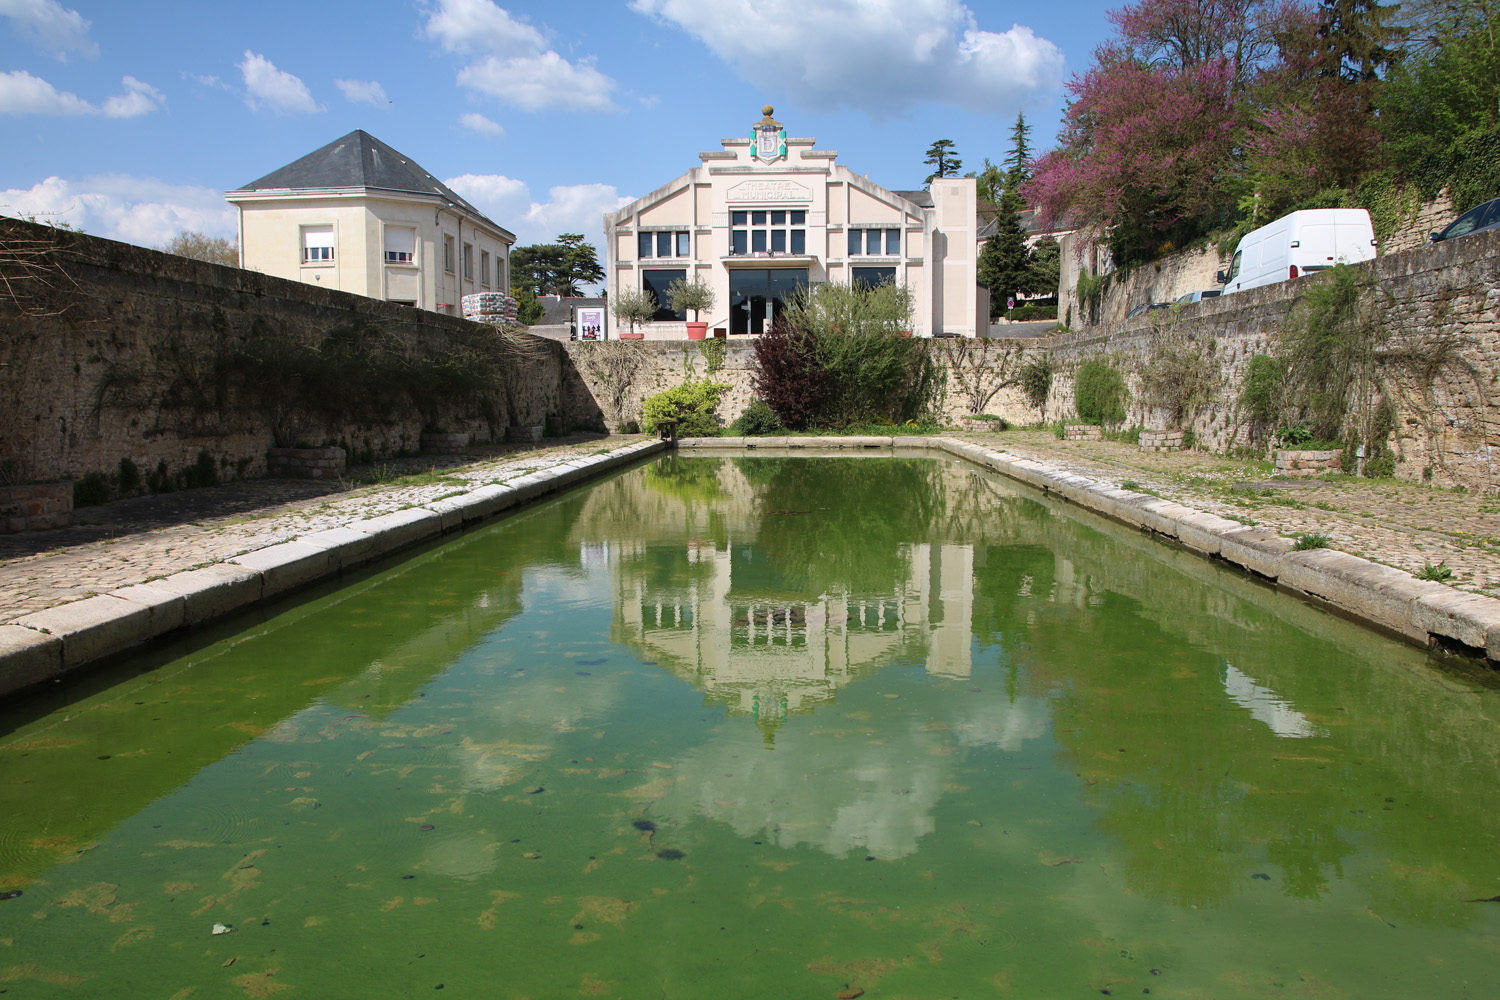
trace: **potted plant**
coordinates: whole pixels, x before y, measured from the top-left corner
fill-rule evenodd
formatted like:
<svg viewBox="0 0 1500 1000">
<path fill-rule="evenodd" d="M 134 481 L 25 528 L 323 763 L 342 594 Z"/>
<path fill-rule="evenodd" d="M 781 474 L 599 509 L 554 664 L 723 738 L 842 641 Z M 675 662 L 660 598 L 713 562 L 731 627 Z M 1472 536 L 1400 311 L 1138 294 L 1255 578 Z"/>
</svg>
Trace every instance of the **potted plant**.
<svg viewBox="0 0 1500 1000">
<path fill-rule="evenodd" d="M 669 284 L 666 293 L 670 307 L 675 311 L 692 311 L 692 320 L 687 323 L 688 340 L 706 339 L 707 322 L 698 322 L 700 311 L 710 310 L 714 307 L 716 296 L 711 284 L 700 275 L 695 274 L 690 280 L 676 279 Z"/>
<path fill-rule="evenodd" d="M 637 291 L 622 289 L 616 292 L 610 304 L 616 319 L 627 324 L 629 331 L 618 334 L 620 340 L 642 340 L 645 334 L 636 332 L 636 325 L 651 320 L 656 311 L 656 300 L 654 294 L 645 290 Z"/>
</svg>

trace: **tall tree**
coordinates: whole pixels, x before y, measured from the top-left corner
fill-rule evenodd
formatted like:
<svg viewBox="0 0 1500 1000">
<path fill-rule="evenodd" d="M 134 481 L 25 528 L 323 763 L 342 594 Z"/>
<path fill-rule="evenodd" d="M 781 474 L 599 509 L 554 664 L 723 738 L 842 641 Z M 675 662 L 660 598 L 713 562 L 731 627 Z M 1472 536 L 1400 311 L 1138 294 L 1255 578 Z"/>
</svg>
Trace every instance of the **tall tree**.
<svg viewBox="0 0 1500 1000">
<path fill-rule="evenodd" d="M 1400 48 L 1409 31 L 1393 22 L 1399 4 L 1382 4 L 1375 0 L 1323 0 L 1319 9 L 1320 24 L 1317 31 L 1325 56 L 1321 68 L 1322 75 L 1339 78 L 1350 84 L 1373 84 L 1398 63 L 1402 54 Z"/>
<path fill-rule="evenodd" d="M 1010 297 L 1030 290 L 1031 274 L 1030 270 L 1031 258 L 1017 212 L 1006 208 L 1011 199 L 1008 195 L 1002 202 L 1002 209 L 997 216 L 997 232 L 986 240 L 979 255 L 977 267 L 977 279 L 990 290 L 992 316 L 1004 313 Z"/>
<path fill-rule="evenodd" d="M 942 178 L 952 175 L 957 175 L 962 166 L 962 162 L 957 155 L 954 141 L 946 139 L 935 141 L 927 152 L 924 163 L 935 167 L 934 172 L 927 177 L 925 183 L 929 183 L 936 178 Z"/>
<path fill-rule="evenodd" d="M 1006 186 L 1005 174 L 998 165 L 994 164 L 986 157 L 984 161 L 984 169 L 977 173 L 971 171 L 964 176 L 976 178 L 976 194 L 980 200 L 994 204 L 998 203 Z"/>
<path fill-rule="evenodd" d="M 1012 151 L 1003 161 L 1007 168 L 1007 190 L 1017 188 L 1031 177 L 1030 166 L 1032 151 L 1029 141 L 1031 127 L 1026 123 L 1023 112 L 1018 112 L 1017 120 L 1011 131 Z"/>
<path fill-rule="evenodd" d="M 534 295 L 580 296 L 583 285 L 602 281 L 606 273 L 597 258 L 595 248 L 586 242 L 581 234 L 566 233 L 560 235 L 555 243 L 516 247 L 511 253 L 512 289 L 526 288 Z"/>
</svg>

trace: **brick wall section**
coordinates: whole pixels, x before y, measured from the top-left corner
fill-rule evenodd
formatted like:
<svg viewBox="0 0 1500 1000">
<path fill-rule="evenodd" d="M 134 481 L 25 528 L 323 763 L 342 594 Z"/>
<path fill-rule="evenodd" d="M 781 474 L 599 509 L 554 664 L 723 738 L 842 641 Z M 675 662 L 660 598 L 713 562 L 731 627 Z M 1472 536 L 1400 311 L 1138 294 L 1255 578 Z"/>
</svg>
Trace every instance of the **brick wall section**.
<svg viewBox="0 0 1500 1000">
<path fill-rule="evenodd" d="M 232 344 L 249 336 L 257 323 L 297 337 L 321 338 L 327 331 L 352 324 L 377 326 L 412 346 L 437 349 L 476 328 L 465 320 L 242 270 L 182 258 L 118 242 L 0 219 L 0 269 L 28 297 L 22 309 L 0 286 L 0 460 L 12 463 L 26 479 L 79 478 L 91 472 L 114 474 L 126 457 L 146 476 L 164 462 L 171 473 L 189 466 L 206 450 L 224 477 L 264 475 L 266 450 L 273 443 L 267 416 L 229 397 L 213 408 L 183 406 L 136 389 L 140 372 L 159 371 L 219 337 Z M 443 430 L 471 432 L 477 442 L 500 438 L 512 412 L 520 423 L 539 424 L 566 405 L 561 346 L 537 338 L 538 358 L 508 392 L 495 388 L 492 411 L 501 414 L 496 425 L 471 411 L 442 414 Z M 379 456 L 419 450 L 422 416 L 395 407 L 384 420 L 358 425 L 308 427 L 309 444 L 346 444 L 352 453 Z M 46 260 L 51 288 L 20 276 L 6 261 L 6 250 L 25 240 L 56 240 Z"/>
</svg>

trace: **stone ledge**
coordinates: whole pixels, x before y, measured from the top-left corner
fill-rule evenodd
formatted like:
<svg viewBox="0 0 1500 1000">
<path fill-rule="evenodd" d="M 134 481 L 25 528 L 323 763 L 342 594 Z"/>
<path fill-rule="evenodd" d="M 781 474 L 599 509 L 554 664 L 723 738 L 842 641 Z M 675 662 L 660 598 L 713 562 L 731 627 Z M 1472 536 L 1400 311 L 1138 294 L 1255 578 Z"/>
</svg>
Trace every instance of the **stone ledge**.
<svg viewBox="0 0 1500 1000">
<path fill-rule="evenodd" d="M 262 580 L 262 598 L 269 598 L 311 582 L 335 570 L 332 554 L 328 549 L 298 541 L 289 541 L 235 557 L 228 562 L 259 573 Z"/>
<path fill-rule="evenodd" d="M 243 567 L 226 564 L 215 564 L 193 570 L 184 571 L 154 582 L 151 586 L 183 597 L 185 605 L 185 624 L 190 626 L 219 617 L 259 601 L 263 592 L 263 580 L 260 573 Z"/>
<path fill-rule="evenodd" d="M 109 595 L 99 595 L 24 616 L 13 624 L 61 639 L 62 645 L 62 669 L 66 671 L 86 662 L 99 659 L 143 643 L 153 636 L 151 607 Z"/>
<path fill-rule="evenodd" d="M 42 633 L 16 624 L 0 625 L 0 692 L 19 690 L 40 684 L 61 674 L 63 670 L 63 642 L 59 637 Z"/>
</svg>

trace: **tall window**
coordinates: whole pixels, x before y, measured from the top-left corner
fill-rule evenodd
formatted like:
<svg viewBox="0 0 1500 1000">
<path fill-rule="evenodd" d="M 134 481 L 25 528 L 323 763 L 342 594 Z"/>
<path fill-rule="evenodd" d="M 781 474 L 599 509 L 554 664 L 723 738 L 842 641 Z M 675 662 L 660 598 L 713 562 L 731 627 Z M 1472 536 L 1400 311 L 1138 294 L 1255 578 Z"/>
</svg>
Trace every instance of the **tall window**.
<svg viewBox="0 0 1500 1000">
<path fill-rule="evenodd" d="M 488 287 L 490 284 L 490 255 L 488 251 L 481 251 L 480 258 L 480 278 L 482 285 Z"/>
<path fill-rule="evenodd" d="M 761 269 L 734 268 L 729 270 L 730 288 L 730 333 L 734 335 L 760 335 L 771 329 L 786 303 L 796 291 L 808 284 L 808 270 L 787 268 Z"/>
<path fill-rule="evenodd" d="M 853 256 L 901 256 L 901 231 L 897 229 L 848 229 L 848 255 Z"/>
<path fill-rule="evenodd" d="M 416 230 L 412 228 L 387 226 L 384 231 L 384 259 L 387 264 L 411 264 L 415 262 L 416 239 Z"/>
<path fill-rule="evenodd" d="M 652 320 L 661 321 L 686 321 L 686 311 L 674 311 L 669 306 L 666 291 L 671 282 L 675 280 L 686 280 L 686 269 L 641 270 L 642 290 L 651 292 L 656 297 L 657 309 Z"/>
<path fill-rule="evenodd" d="M 444 237 L 444 270 L 449 273 L 454 272 L 454 237 L 446 235 Z"/>
<path fill-rule="evenodd" d="M 303 226 L 301 232 L 302 246 L 302 259 L 303 263 L 332 261 L 334 257 L 334 244 L 333 225 Z"/>
<path fill-rule="evenodd" d="M 473 266 L 473 248 L 472 244 L 465 243 L 462 250 L 463 276 L 465 279 L 472 280 L 474 275 Z"/>
<path fill-rule="evenodd" d="M 691 256 L 691 247 L 690 233 L 686 231 L 645 231 L 638 233 L 638 255 L 639 259 L 660 258 L 686 258 Z"/>
<path fill-rule="evenodd" d="M 806 253 L 805 232 L 806 211 L 801 210 L 747 210 L 731 212 L 731 255 L 757 254 L 770 255 L 802 255 Z"/>
</svg>

